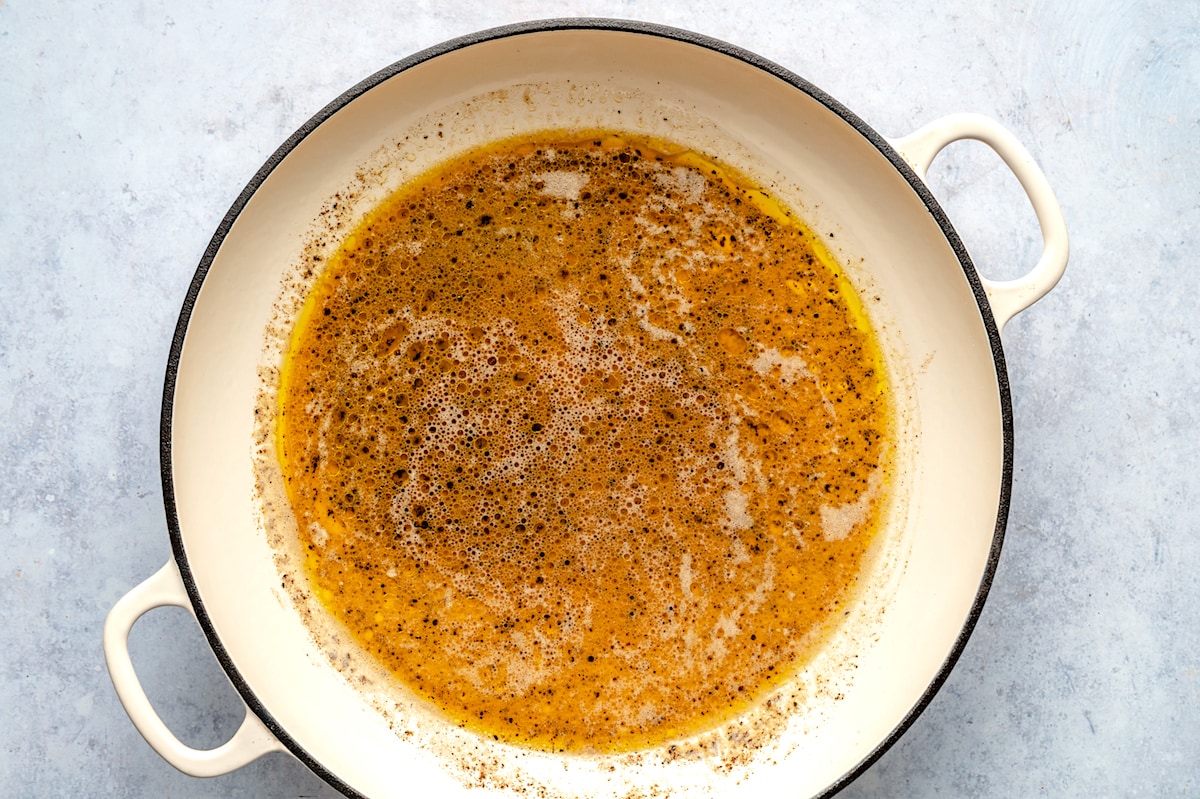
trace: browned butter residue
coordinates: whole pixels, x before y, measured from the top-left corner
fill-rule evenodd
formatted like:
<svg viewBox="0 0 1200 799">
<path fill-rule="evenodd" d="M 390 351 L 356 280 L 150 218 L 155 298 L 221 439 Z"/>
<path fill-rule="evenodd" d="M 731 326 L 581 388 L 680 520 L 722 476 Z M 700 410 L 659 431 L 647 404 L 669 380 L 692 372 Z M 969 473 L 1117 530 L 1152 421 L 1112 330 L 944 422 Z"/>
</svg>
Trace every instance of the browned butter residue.
<svg viewBox="0 0 1200 799">
<path fill-rule="evenodd" d="M 716 727 L 763 698 L 807 661 L 851 598 L 888 495 L 887 441 L 893 425 L 881 358 L 861 306 L 837 264 L 789 212 L 737 174 L 683 148 L 628 136 L 548 134 L 540 140 L 492 144 L 444 165 L 385 200 L 345 241 L 313 286 L 296 323 L 280 378 L 276 444 L 314 592 L 360 643 L 414 691 L 461 725 L 499 740 L 555 751 L 629 751 Z"/>
</svg>

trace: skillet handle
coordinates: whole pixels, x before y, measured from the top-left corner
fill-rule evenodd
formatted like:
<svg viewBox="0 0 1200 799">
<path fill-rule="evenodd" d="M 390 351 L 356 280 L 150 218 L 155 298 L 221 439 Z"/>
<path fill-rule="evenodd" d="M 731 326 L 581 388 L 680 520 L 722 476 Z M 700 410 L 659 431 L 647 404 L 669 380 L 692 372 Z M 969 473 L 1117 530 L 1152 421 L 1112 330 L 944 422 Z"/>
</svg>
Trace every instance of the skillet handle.
<svg viewBox="0 0 1200 799">
<path fill-rule="evenodd" d="M 980 276 L 998 326 L 1002 330 L 1011 318 L 1037 301 L 1055 286 L 1065 271 L 1069 250 L 1066 226 L 1060 207 L 1045 176 L 1025 147 L 1005 128 L 990 118 L 977 114 L 962 113 L 947 116 L 926 125 L 907 136 L 889 141 L 924 181 L 933 159 L 950 143 L 966 139 L 977 140 L 991 147 L 1011 170 L 1028 196 L 1037 217 L 1043 237 L 1043 251 L 1034 268 L 1020 279 L 995 281 Z"/>
<path fill-rule="evenodd" d="M 154 710 L 135 672 L 128 650 L 128 637 L 134 623 L 147 612 L 157 607 L 178 606 L 194 613 L 175 562 L 170 559 L 166 565 L 119 600 L 107 616 L 103 636 L 104 653 L 109 672 L 119 698 L 138 731 L 158 754 L 178 770 L 195 777 L 213 777 L 233 771 L 272 751 L 286 751 L 256 715 L 247 709 L 243 722 L 229 741 L 213 750 L 197 750 L 182 743 L 169 729 Z"/>
</svg>

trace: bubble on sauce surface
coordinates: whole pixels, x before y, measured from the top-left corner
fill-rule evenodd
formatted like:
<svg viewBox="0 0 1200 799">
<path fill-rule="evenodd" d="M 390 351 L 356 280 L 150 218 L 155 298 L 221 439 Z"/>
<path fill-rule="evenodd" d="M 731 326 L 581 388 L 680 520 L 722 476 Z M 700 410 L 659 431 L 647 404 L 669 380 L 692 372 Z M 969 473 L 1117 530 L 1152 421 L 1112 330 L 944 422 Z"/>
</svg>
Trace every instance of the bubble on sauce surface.
<svg viewBox="0 0 1200 799">
<path fill-rule="evenodd" d="M 580 172 L 558 171 L 538 172 L 531 176 L 535 184 L 541 184 L 541 192 L 547 196 L 557 199 L 566 200 L 578 200 L 583 189 L 588 183 L 590 178 L 587 174 Z"/>
<path fill-rule="evenodd" d="M 825 539 L 831 541 L 840 541 L 852 534 L 854 530 L 869 520 L 872 504 L 878 497 L 883 488 L 882 477 L 878 472 L 872 472 L 868 480 L 867 488 L 852 502 L 837 506 L 823 505 L 820 510 L 822 530 Z"/>
</svg>

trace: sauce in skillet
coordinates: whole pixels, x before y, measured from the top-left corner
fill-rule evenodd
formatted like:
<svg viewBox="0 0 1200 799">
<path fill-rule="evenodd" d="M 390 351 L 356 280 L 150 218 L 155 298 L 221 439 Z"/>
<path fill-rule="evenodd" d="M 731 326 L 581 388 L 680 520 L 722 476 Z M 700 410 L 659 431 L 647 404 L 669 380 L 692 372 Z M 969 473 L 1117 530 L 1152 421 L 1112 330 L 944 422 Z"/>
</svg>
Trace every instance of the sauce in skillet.
<svg viewBox="0 0 1200 799">
<path fill-rule="evenodd" d="M 700 732 L 736 715 L 797 671 L 846 608 L 887 500 L 892 412 L 879 351 L 859 302 L 837 264 L 789 212 L 736 174 L 689 150 L 621 135 L 547 135 L 538 141 L 504 142 L 469 153 L 403 188 L 375 209 L 339 249 L 313 287 L 296 324 L 282 370 L 275 440 L 314 591 L 331 613 L 406 685 L 462 725 L 497 739 L 557 751 L 625 751 Z"/>
</svg>

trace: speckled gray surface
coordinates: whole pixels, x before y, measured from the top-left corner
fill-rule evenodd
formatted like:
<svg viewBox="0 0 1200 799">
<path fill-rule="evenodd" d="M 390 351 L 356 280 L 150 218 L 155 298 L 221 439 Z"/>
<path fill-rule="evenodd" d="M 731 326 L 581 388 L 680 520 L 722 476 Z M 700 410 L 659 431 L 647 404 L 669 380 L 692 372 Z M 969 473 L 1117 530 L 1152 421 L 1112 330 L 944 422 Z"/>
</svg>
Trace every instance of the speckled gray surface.
<svg viewBox="0 0 1200 799">
<path fill-rule="evenodd" d="M 1200 4 L 1163 2 L 1002 0 L 985 5 L 762 0 L 753 7 L 710 0 L 681 2 L 498 0 L 479 10 L 467 2 L 248 3 L 51 3 L 0 0 L 0 665 L 0 792 L 10 796 L 331 797 L 336 793 L 289 756 L 273 755 L 229 776 L 200 781 L 175 772 L 140 739 L 114 695 L 100 651 L 100 627 L 111 604 L 169 558 L 158 472 L 158 415 L 165 360 L 179 307 L 199 257 L 223 213 L 266 156 L 311 114 L 357 80 L 400 57 L 458 34 L 519 19 L 582 15 L 634 17 L 689 28 L 750 48 L 812 80 L 887 135 L 900 135 L 944 113 L 969 109 L 991 115 L 1013 130 L 1041 162 L 1061 200 L 1072 237 L 1072 263 L 1060 287 L 1005 331 L 1018 439 L 1011 523 L 993 591 L 973 637 L 942 691 L 899 743 L 841 795 L 848 796 L 1186 796 L 1200 794 L 1200 535 L 1195 452 L 1200 448 L 1200 353 L 1195 308 L 1200 282 Z M 193 746 L 216 746 L 236 727 L 242 708 L 187 614 L 174 610 L 151 613 L 135 627 L 131 649 L 148 691 L 171 726 Z M 1038 252 L 1033 218 L 1014 180 L 982 146 L 953 145 L 932 170 L 933 186 L 982 268 L 994 277 L 1018 275 Z"/>
</svg>

